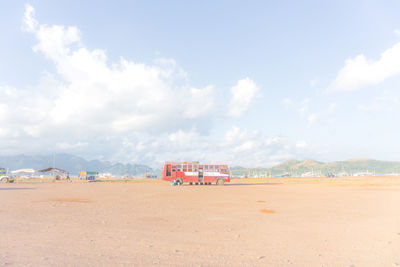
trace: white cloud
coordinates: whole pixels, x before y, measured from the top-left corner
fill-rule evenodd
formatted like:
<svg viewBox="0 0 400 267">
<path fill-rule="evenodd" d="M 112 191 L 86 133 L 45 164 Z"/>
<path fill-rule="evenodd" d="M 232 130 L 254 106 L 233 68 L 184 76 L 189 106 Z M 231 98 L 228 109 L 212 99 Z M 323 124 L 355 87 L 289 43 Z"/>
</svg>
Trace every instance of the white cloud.
<svg viewBox="0 0 400 267">
<path fill-rule="evenodd" d="M 359 104 L 358 106 L 357 104 L 357 109 L 361 111 L 379 111 L 381 110 L 381 106 L 373 105 L 368 106 L 363 104 Z"/>
<path fill-rule="evenodd" d="M 313 113 L 309 115 L 307 119 L 310 124 L 313 124 L 318 120 L 319 116 L 318 114 L 314 113 Z"/>
<path fill-rule="evenodd" d="M 119 62 L 109 62 L 105 51 L 100 49 L 89 50 L 82 42 L 80 30 L 75 27 L 67 27 L 56 25 L 51 26 L 39 23 L 34 17 L 35 9 L 27 4 L 22 27 L 34 35 L 38 39 L 33 51 L 41 53 L 55 65 L 57 72 L 56 77 L 45 72 L 44 77 L 45 83 L 51 83 L 44 86 L 40 85 L 31 90 L 24 90 L 8 87 L 0 87 L 0 94 L 3 100 L 10 104 L 2 111 L 6 116 L 8 121 L 18 121 L 18 125 L 24 125 L 26 131 L 21 127 L 12 128 L 20 135 L 36 136 L 47 132 L 62 131 L 63 135 L 77 134 L 76 129 L 85 129 L 85 132 L 96 131 L 112 133 L 123 133 L 131 131 L 166 131 L 178 127 L 191 127 L 196 126 L 197 121 L 208 117 L 215 108 L 215 88 L 211 85 L 204 88 L 196 88 L 188 85 L 184 78 L 185 74 L 177 65 L 173 59 L 157 59 L 157 65 L 147 65 L 130 61 L 122 57 Z M 12 111 L 19 106 L 27 115 L 19 114 Z"/>
<path fill-rule="evenodd" d="M 303 148 L 307 147 L 307 143 L 304 141 L 299 141 L 296 143 L 296 147 L 299 148 Z"/>
<path fill-rule="evenodd" d="M 241 129 L 234 126 L 225 133 L 225 142 L 220 142 L 219 140 L 215 140 L 211 147 L 217 147 L 213 149 L 218 156 L 220 158 L 232 165 L 240 164 L 246 166 L 271 166 L 279 162 L 280 162 L 298 157 L 301 157 L 310 152 L 302 147 L 300 148 L 293 142 L 278 136 L 267 136 L 264 134 L 257 131 L 249 131 L 245 129 Z M 224 155 L 218 155 L 222 152 Z"/>
<path fill-rule="evenodd" d="M 135 149 L 137 152 L 141 152 L 145 150 L 146 149 L 146 145 L 143 144 L 143 142 L 138 142 L 135 147 Z"/>
<path fill-rule="evenodd" d="M 358 103 L 357 108 L 359 111 L 368 112 L 392 112 L 396 110 L 397 111 L 399 110 L 400 98 L 396 95 L 390 92 L 385 91 L 382 95 L 373 99 L 369 103 L 359 104 Z"/>
<path fill-rule="evenodd" d="M 79 154 L 87 157 L 126 162 L 138 162 L 158 166 L 166 160 L 195 160 L 227 163 L 233 165 L 256 166 L 264 166 L 295 157 L 305 150 L 299 151 L 296 143 L 277 136 L 267 136 L 258 132 L 252 132 L 237 127 L 227 130 L 224 136 L 211 135 L 213 119 L 222 120 L 224 116 L 214 112 L 218 105 L 216 97 L 216 89 L 212 84 L 200 88 L 190 85 L 186 79 L 187 75 L 173 59 L 162 58 L 155 60 L 154 65 L 137 63 L 122 57 L 118 62 L 109 62 L 105 49 L 88 49 L 82 41 L 80 30 L 76 27 L 40 24 L 35 18 L 33 7 L 27 5 L 22 27 L 35 37 L 36 43 L 33 50 L 44 55 L 55 67 L 56 73 L 44 72 L 39 85 L 21 89 L 10 86 L 0 86 L 0 144 L 3 153 L 48 153 L 57 150 Z M 232 97 L 229 107 L 229 116 L 240 117 L 247 111 L 260 89 L 249 77 L 241 80 L 231 89 Z"/>
<path fill-rule="evenodd" d="M 314 99 L 306 98 L 300 101 L 290 101 L 290 107 L 292 107 L 292 110 L 296 111 L 299 115 L 301 119 L 307 121 L 310 126 L 318 121 L 322 121 L 327 122 L 332 115 L 334 115 L 334 111 L 335 111 L 337 107 L 337 103 L 332 102 L 328 105 L 321 108 L 319 104 Z"/>
<path fill-rule="evenodd" d="M 136 138 L 125 140 L 125 144 L 116 155 L 120 158 L 123 157 L 131 161 L 150 162 L 159 167 L 164 161 L 186 161 L 219 162 L 228 164 L 232 166 L 237 165 L 253 167 L 260 166 L 269 166 L 285 160 L 301 157 L 308 156 L 310 152 L 305 142 L 294 142 L 278 136 L 268 136 L 257 131 L 250 131 L 234 126 L 231 129 L 227 130 L 222 138 L 210 138 L 210 136 L 201 135 L 193 129 L 189 130 L 178 130 L 174 133 L 161 135 L 156 137 L 152 136 Z M 138 146 L 146 148 L 140 151 L 131 149 Z"/>
<path fill-rule="evenodd" d="M 289 108 L 293 103 L 293 102 L 290 98 L 286 98 L 282 101 L 282 105 L 283 104 L 285 108 Z"/>
<path fill-rule="evenodd" d="M 350 91 L 355 90 L 372 85 L 378 84 L 393 76 L 400 75 L 400 42 L 382 53 L 380 59 L 376 60 L 376 61 L 368 59 L 362 54 L 359 55 L 354 58 L 347 59 L 343 68 L 339 72 L 335 80 L 331 83 L 327 89 L 327 91 Z"/>
<path fill-rule="evenodd" d="M 395 35 L 400 36 L 400 29 L 396 29 L 393 31 Z"/>
<path fill-rule="evenodd" d="M 247 141 L 239 145 L 233 149 L 232 148 L 232 152 L 236 153 L 240 152 L 249 151 L 253 150 L 255 146 L 255 142 L 250 140 L 248 141 Z"/>
<path fill-rule="evenodd" d="M 168 135 L 168 139 L 172 146 L 176 147 L 177 146 L 190 146 L 194 142 L 199 139 L 199 136 L 197 132 L 193 129 L 189 131 L 184 131 L 180 129 L 176 132 L 172 133 Z"/>
<path fill-rule="evenodd" d="M 35 11 L 33 7 L 31 5 L 27 4 L 25 6 L 25 13 L 23 19 L 22 29 L 25 31 L 30 32 L 34 32 L 36 29 L 38 25 L 38 22 L 34 19 Z"/>
<path fill-rule="evenodd" d="M 301 157 L 309 152 L 306 146 L 299 147 L 297 142 L 292 142 L 284 138 L 277 136 L 267 136 L 257 131 L 251 132 L 245 129 L 241 129 L 234 126 L 232 129 L 227 131 L 225 135 L 225 142 L 221 145 L 227 153 L 224 157 L 228 163 L 237 163 L 239 158 L 242 164 L 246 166 L 271 166 L 279 162 L 299 157 Z"/>
<path fill-rule="evenodd" d="M 228 115 L 237 118 L 242 116 L 248 109 L 250 105 L 256 96 L 260 89 L 251 79 L 247 78 L 238 81 L 237 85 L 231 88 L 231 92 L 232 96 L 229 105 Z"/>
<path fill-rule="evenodd" d="M 270 145 L 274 143 L 276 143 L 280 141 L 280 138 L 276 136 L 274 137 L 268 138 L 265 142 L 266 145 Z"/>
<path fill-rule="evenodd" d="M 309 108 L 309 105 L 310 99 L 307 98 L 302 101 L 301 100 L 300 106 L 298 110 L 298 111 L 302 117 L 303 116 L 307 113 L 307 112 Z"/>
<path fill-rule="evenodd" d="M 310 86 L 313 87 L 315 87 L 317 85 L 318 81 L 317 79 L 312 79 L 310 82 Z"/>
<path fill-rule="evenodd" d="M 48 25 L 39 23 L 34 16 L 36 12 L 32 6 L 26 5 L 22 29 L 35 37 L 36 42 L 32 51 L 43 54 L 55 66 L 56 74 L 44 73 L 39 84 L 28 88 L 20 89 L 9 86 L 0 86 L 0 97 L 5 105 L 0 105 L 1 141 L 4 153 L 25 153 L 58 149 L 76 151 L 83 150 L 83 144 L 91 145 L 104 143 L 92 150 L 94 154 L 108 147 L 110 155 L 116 149 L 105 145 L 110 139 L 115 144 L 127 135 L 134 133 L 167 133 L 182 129 L 197 129 L 206 133 L 210 127 L 201 122 L 208 120 L 215 107 L 215 88 L 212 84 L 200 89 L 190 85 L 186 79 L 187 75 L 173 59 L 160 58 L 155 60 L 155 65 L 141 64 L 121 57 L 118 62 L 109 62 L 106 51 L 101 49 L 88 49 L 82 41 L 80 30 L 76 27 L 68 27 L 60 25 Z M 143 149 L 139 144 L 138 149 Z"/>
<path fill-rule="evenodd" d="M 66 150 L 78 148 L 87 147 L 88 145 L 88 143 L 86 142 L 80 142 L 72 144 L 65 142 L 61 142 L 56 145 L 56 147 L 62 150 Z"/>
<path fill-rule="evenodd" d="M 328 110 L 332 112 L 333 111 L 336 109 L 337 105 L 336 103 L 330 103 L 329 108 Z"/>
</svg>

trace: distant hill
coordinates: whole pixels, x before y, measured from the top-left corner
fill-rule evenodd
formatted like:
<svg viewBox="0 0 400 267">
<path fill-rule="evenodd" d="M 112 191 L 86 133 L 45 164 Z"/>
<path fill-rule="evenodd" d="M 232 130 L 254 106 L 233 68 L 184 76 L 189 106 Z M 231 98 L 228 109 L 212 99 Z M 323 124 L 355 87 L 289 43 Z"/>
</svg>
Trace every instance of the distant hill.
<svg viewBox="0 0 400 267">
<path fill-rule="evenodd" d="M 380 174 L 400 173 L 400 162 L 394 161 L 383 161 L 368 159 L 349 159 L 349 160 L 324 163 L 313 160 L 306 160 L 302 161 L 294 160 L 290 160 L 269 168 L 251 168 L 235 167 L 231 168 L 233 175 L 262 175 L 266 174 L 275 175 L 281 175 L 288 174 L 296 176 L 311 172 L 317 174 L 325 175 L 329 173 L 340 174 L 346 174 L 350 175 L 352 174 L 366 172 Z"/>
<path fill-rule="evenodd" d="M 68 154 L 55 154 L 55 167 L 65 170 L 72 174 L 78 174 L 80 170 L 92 171 L 96 171 L 100 173 L 109 173 L 121 176 L 128 175 L 135 176 L 139 175 L 143 176 L 146 170 L 151 171 L 153 170 L 148 166 L 139 164 L 132 164 L 112 163 L 107 161 L 93 160 L 88 161 L 86 159 Z M 0 167 L 12 170 L 27 168 L 38 170 L 50 167 L 53 167 L 53 155 L 18 155 L 16 156 L 0 156 Z"/>
<path fill-rule="evenodd" d="M 305 173 L 311 173 L 325 175 L 329 173 L 338 174 L 345 174 L 350 175 L 365 172 L 380 174 L 400 173 L 400 162 L 394 161 L 383 161 L 368 159 L 348 159 L 350 160 L 330 162 L 326 163 L 313 160 L 306 160 L 302 161 L 296 160 L 290 160 L 269 168 L 246 168 L 238 166 L 231 167 L 232 175 L 267 175 L 269 174 L 273 176 L 286 175 L 300 176 Z M 146 170 L 159 175 L 159 170 L 155 171 L 148 166 L 140 164 L 132 164 L 112 163 L 107 161 L 93 160 L 89 161 L 81 157 L 63 153 L 55 155 L 55 167 L 68 171 L 72 175 L 78 174 L 80 170 L 92 171 L 96 171 L 100 173 L 110 173 L 117 176 L 123 176 L 127 175 L 134 176 L 143 176 Z M 11 170 L 26 168 L 31 168 L 37 170 L 53 167 L 53 155 L 17 155 L 15 156 L 0 156 L 0 168 Z"/>
</svg>

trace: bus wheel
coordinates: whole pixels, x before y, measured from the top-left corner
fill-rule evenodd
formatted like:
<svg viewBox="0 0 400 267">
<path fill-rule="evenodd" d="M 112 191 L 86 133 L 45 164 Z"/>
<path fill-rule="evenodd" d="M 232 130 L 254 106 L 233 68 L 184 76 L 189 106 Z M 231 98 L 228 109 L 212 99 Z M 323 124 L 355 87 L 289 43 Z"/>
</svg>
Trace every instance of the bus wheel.
<svg viewBox="0 0 400 267">
<path fill-rule="evenodd" d="M 177 178 L 176 181 L 177 186 L 178 185 L 182 185 L 183 183 L 183 182 L 182 178 Z"/>
<path fill-rule="evenodd" d="M 216 183 L 218 185 L 224 185 L 225 182 L 224 179 L 218 179 Z"/>
<path fill-rule="evenodd" d="M 190 182 L 189 185 L 193 185 L 193 182 Z"/>
<path fill-rule="evenodd" d="M 198 182 L 195 182 L 195 185 L 198 185 Z"/>
</svg>

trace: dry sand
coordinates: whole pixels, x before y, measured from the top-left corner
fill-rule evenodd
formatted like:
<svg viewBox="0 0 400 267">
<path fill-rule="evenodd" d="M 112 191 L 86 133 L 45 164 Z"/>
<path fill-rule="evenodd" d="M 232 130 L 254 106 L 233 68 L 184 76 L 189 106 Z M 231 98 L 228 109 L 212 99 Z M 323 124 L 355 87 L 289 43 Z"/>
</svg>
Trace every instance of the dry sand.
<svg viewBox="0 0 400 267">
<path fill-rule="evenodd" d="M 141 180 L 131 183 L 38 183 L 20 182 L 16 184 L 0 184 L 0 265 L 15 266 L 135 266 L 161 265 L 166 266 L 378 266 L 400 266 L 400 177 L 362 177 L 358 178 L 345 178 L 257 179 L 235 180 L 225 186 L 171 186 L 168 182 Z"/>
</svg>

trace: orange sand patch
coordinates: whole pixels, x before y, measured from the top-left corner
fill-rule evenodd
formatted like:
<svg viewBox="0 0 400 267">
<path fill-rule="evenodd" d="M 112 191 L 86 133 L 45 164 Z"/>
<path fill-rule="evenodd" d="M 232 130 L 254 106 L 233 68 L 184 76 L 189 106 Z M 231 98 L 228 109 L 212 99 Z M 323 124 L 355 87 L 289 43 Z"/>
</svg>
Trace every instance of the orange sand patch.
<svg viewBox="0 0 400 267">
<path fill-rule="evenodd" d="M 272 214 L 277 212 L 274 210 L 265 209 L 261 209 L 260 211 L 261 213 Z"/>
<path fill-rule="evenodd" d="M 58 198 L 56 199 L 49 199 L 45 201 L 40 201 L 43 202 L 63 202 L 80 203 L 89 203 L 94 202 L 88 199 L 72 198 Z"/>
</svg>

